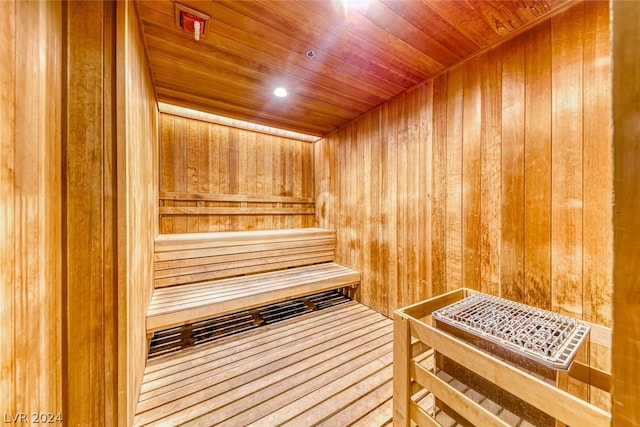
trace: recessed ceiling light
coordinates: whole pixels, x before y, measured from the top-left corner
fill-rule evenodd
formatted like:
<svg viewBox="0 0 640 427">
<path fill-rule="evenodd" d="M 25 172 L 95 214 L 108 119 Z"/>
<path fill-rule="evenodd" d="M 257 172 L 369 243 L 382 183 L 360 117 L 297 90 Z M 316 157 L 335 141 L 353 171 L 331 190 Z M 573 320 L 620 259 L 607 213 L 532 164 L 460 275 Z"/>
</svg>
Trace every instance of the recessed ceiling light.
<svg viewBox="0 0 640 427">
<path fill-rule="evenodd" d="M 280 97 L 282 98 L 287 96 L 288 94 L 287 90 L 283 87 L 278 87 L 273 92 L 275 96 Z"/>
</svg>

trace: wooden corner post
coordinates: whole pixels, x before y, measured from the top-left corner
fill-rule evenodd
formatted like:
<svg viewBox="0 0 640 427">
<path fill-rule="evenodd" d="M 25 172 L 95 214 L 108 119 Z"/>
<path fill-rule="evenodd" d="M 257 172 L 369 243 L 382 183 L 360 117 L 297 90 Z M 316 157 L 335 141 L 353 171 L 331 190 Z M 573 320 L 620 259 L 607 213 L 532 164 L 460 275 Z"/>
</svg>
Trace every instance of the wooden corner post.
<svg viewBox="0 0 640 427">
<path fill-rule="evenodd" d="M 397 427 L 403 426 L 410 427 L 410 418 L 409 414 L 411 397 L 410 390 L 411 378 L 410 374 L 411 346 L 411 338 L 409 321 L 403 316 L 396 311 L 394 314 L 394 319 L 393 366 L 393 425 Z"/>
</svg>

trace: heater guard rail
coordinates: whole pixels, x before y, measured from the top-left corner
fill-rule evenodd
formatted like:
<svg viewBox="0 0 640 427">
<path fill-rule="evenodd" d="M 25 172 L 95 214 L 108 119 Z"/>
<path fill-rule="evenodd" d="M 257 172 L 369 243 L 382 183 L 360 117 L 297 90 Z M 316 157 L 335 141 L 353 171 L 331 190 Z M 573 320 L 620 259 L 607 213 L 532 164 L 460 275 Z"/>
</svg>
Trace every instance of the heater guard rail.
<svg viewBox="0 0 640 427">
<path fill-rule="evenodd" d="M 410 426 L 412 420 L 420 426 L 441 426 L 435 417 L 412 399 L 416 391 L 425 389 L 474 425 L 491 426 L 508 426 L 503 420 L 439 377 L 432 371 L 416 360 L 416 356 L 428 351 L 436 351 L 483 377 L 490 380 L 497 386 L 545 412 L 557 420 L 558 425 L 610 426 L 611 422 L 610 413 L 563 390 L 570 376 L 582 382 L 609 392 L 611 381 L 610 374 L 579 362 L 575 361 L 556 386 L 550 384 L 426 323 L 432 312 L 478 292 L 462 288 L 395 311 L 394 316 L 393 411 L 394 426 Z M 591 330 L 585 346 L 593 343 L 611 349 L 611 329 L 590 323 Z"/>
</svg>

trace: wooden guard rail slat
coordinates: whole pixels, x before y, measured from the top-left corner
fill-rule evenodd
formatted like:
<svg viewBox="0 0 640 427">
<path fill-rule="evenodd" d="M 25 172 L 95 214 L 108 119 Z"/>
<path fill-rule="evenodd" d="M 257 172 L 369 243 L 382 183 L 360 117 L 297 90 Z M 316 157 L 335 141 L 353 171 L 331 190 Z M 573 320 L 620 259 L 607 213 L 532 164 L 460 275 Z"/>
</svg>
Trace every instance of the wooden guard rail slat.
<svg viewBox="0 0 640 427">
<path fill-rule="evenodd" d="M 394 426 L 410 426 L 412 420 L 420 425 L 440 425 L 436 419 L 410 398 L 416 388 L 411 382 L 417 382 L 421 388 L 429 390 L 438 399 L 476 425 L 505 425 L 503 420 L 487 410 L 414 360 L 411 351 L 412 340 L 417 339 L 429 347 L 490 381 L 497 386 L 539 409 L 562 423 L 570 425 L 609 426 L 611 422 L 611 414 L 557 387 L 535 377 L 453 336 L 443 332 L 424 322 L 425 318 L 438 309 L 466 297 L 475 291 L 462 288 L 394 312 Z M 610 374 L 574 361 L 574 367 L 569 371 L 568 376 L 598 387 L 607 391 L 610 384 Z M 611 349 L 611 329 L 591 324 L 595 344 Z"/>
<path fill-rule="evenodd" d="M 239 203 L 243 202 L 250 203 L 274 203 L 297 204 L 314 204 L 313 197 L 268 196 L 255 196 L 232 194 L 191 193 L 173 192 L 161 192 L 159 196 L 159 200 L 186 201 L 198 201 Z"/>
<path fill-rule="evenodd" d="M 160 197 L 159 215 L 188 215 L 211 216 L 265 216 L 288 215 L 315 215 L 314 198 L 306 197 L 272 196 L 255 196 L 231 194 L 186 193 L 173 192 L 161 192 Z M 211 203 L 209 202 L 241 204 L 239 206 L 183 206 L 167 205 L 167 202 Z M 262 206 L 246 206 L 246 204 L 257 204 Z M 269 204 L 277 206 L 264 206 Z"/>
</svg>

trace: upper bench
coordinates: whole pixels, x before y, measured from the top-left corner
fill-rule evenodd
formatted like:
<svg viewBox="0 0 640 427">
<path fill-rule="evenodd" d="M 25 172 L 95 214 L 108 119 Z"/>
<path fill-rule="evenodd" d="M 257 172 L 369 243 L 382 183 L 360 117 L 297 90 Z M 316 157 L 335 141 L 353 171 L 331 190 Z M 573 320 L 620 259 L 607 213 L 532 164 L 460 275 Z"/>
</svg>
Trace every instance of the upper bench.
<svg viewBox="0 0 640 427">
<path fill-rule="evenodd" d="M 204 233 L 171 234 L 158 236 L 155 245 L 155 288 L 160 287 L 199 282 L 203 281 L 333 261 L 335 244 L 335 231 L 315 228 Z"/>
</svg>

